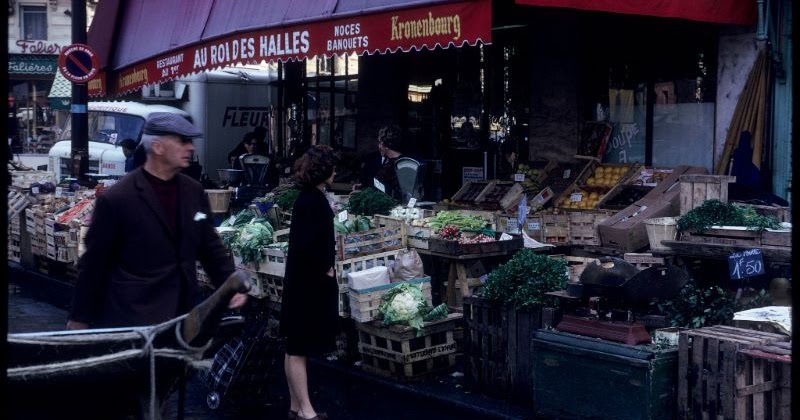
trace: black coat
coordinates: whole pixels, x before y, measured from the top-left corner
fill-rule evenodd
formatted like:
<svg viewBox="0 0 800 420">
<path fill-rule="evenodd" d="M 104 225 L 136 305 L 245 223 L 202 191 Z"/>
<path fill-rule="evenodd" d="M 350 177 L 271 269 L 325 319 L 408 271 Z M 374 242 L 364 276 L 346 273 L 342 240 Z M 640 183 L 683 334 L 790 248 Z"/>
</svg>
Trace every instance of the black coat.
<svg viewBox="0 0 800 420">
<path fill-rule="evenodd" d="M 199 302 L 199 292 L 196 274 L 196 261 L 200 261 L 214 284 L 219 285 L 234 271 L 234 265 L 212 224 L 210 206 L 201 184 L 182 174 L 178 175 L 177 200 L 178 210 L 177 233 L 172 233 L 168 227 L 167 217 L 153 188 L 140 166 L 97 197 L 90 227 L 85 238 L 86 250 L 78 262 L 78 275 L 70 319 L 88 323 L 93 327 L 125 327 L 156 324 L 169 320 L 186 312 Z"/>
<path fill-rule="evenodd" d="M 282 310 L 280 325 L 281 335 L 287 338 L 287 354 L 300 355 L 321 354 L 333 350 L 335 346 L 335 336 L 338 331 L 338 283 L 335 277 L 330 277 L 326 273 L 335 264 L 335 249 L 333 220 L 334 214 L 326 197 L 319 188 L 304 188 L 296 199 L 292 212 L 292 227 L 289 234 L 289 244 L 281 306 Z"/>
</svg>

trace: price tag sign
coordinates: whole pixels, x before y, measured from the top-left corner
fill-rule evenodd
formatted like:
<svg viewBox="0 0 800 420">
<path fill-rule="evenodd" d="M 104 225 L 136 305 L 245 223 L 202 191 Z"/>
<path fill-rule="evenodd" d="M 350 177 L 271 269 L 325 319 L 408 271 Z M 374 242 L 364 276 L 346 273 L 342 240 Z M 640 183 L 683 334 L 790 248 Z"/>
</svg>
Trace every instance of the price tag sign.
<svg viewBox="0 0 800 420">
<path fill-rule="evenodd" d="M 563 178 L 565 179 L 569 179 L 571 176 L 571 169 L 566 169 L 563 173 Z"/>
<path fill-rule="evenodd" d="M 541 226 L 539 222 L 528 222 L 528 230 L 534 231 L 537 230 L 541 230 Z"/>
<path fill-rule="evenodd" d="M 346 210 L 338 213 L 338 221 L 344 223 L 348 218 L 348 213 Z"/>
<path fill-rule="evenodd" d="M 386 192 L 385 186 L 376 178 L 373 179 L 373 180 L 375 188 L 376 188 L 382 192 Z"/>
<path fill-rule="evenodd" d="M 507 221 L 507 226 L 506 231 L 509 232 L 516 232 L 519 230 L 518 227 L 518 221 L 514 218 L 508 218 Z"/>
<path fill-rule="evenodd" d="M 408 208 L 412 208 L 415 207 L 417 200 L 416 198 L 412 197 L 411 197 L 407 205 Z"/>
<path fill-rule="evenodd" d="M 763 260 L 763 255 L 761 249 L 757 248 L 733 253 L 728 256 L 729 270 L 730 279 L 737 280 L 764 274 L 765 272 Z"/>
<path fill-rule="evenodd" d="M 525 174 L 521 173 L 518 173 L 514 174 L 514 181 L 517 182 L 524 182 L 525 178 Z"/>
<path fill-rule="evenodd" d="M 63 188 L 61 187 L 56 187 L 55 190 L 55 197 L 62 197 L 63 192 Z"/>
<path fill-rule="evenodd" d="M 570 196 L 570 201 L 574 202 L 578 202 L 582 201 L 582 194 L 580 193 L 572 193 Z"/>
</svg>

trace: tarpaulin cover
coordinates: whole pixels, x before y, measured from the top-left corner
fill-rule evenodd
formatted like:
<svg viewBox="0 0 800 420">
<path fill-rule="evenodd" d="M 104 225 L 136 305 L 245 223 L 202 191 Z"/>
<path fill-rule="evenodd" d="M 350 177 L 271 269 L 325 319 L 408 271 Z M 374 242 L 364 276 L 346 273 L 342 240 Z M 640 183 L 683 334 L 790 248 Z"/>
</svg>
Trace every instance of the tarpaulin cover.
<svg viewBox="0 0 800 420">
<path fill-rule="evenodd" d="M 232 65 L 301 59 L 318 55 L 380 53 L 427 48 L 469 45 L 491 42 L 491 0 L 453 1 L 353 0 L 303 0 L 281 1 L 246 0 L 184 0 L 162 1 L 132 0 L 105 0 L 100 2 L 88 36 L 88 44 L 96 50 L 107 78 L 109 93 L 120 94 L 136 90 L 147 84 L 158 83 L 198 72 Z M 98 96 L 98 92 L 89 85 L 89 96 Z"/>
<path fill-rule="evenodd" d="M 536 6 L 569 8 L 573 9 L 606 12 L 684 19 L 703 22 L 726 24 L 749 25 L 756 24 L 756 0 L 516 0 L 517 4 Z"/>
</svg>

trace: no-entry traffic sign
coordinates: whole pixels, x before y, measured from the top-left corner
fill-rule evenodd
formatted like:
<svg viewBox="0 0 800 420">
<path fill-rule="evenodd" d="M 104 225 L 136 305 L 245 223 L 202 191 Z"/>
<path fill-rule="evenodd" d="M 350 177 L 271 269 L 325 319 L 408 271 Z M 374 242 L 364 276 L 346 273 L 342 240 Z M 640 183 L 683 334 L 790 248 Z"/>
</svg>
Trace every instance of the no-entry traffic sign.
<svg viewBox="0 0 800 420">
<path fill-rule="evenodd" d="M 96 54 L 88 45 L 82 44 L 73 44 L 64 48 L 58 58 L 58 66 L 59 70 L 66 79 L 74 83 L 86 83 L 97 75 L 99 68 L 99 61 Z"/>
</svg>

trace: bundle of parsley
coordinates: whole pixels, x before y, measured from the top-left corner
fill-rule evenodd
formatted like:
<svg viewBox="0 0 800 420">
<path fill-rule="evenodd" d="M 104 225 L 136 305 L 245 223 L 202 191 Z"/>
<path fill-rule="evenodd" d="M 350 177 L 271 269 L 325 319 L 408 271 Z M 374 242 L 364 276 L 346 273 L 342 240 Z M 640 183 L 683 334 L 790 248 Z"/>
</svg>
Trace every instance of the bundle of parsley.
<svg viewBox="0 0 800 420">
<path fill-rule="evenodd" d="M 758 214 L 752 206 L 738 206 L 728 203 L 724 203 L 715 199 L 705 201 L 702 205 L 691 210 L 678 220 L 678 231 L 693 230 L 701 233 L 712 226 L 744 226 L 751 230 L 761 231 L 768 228 L 773 229 L 778 229 L 781 227 L 779 222 L 776 218 L 769 216 L 763 216 Z"/>
</svg>

